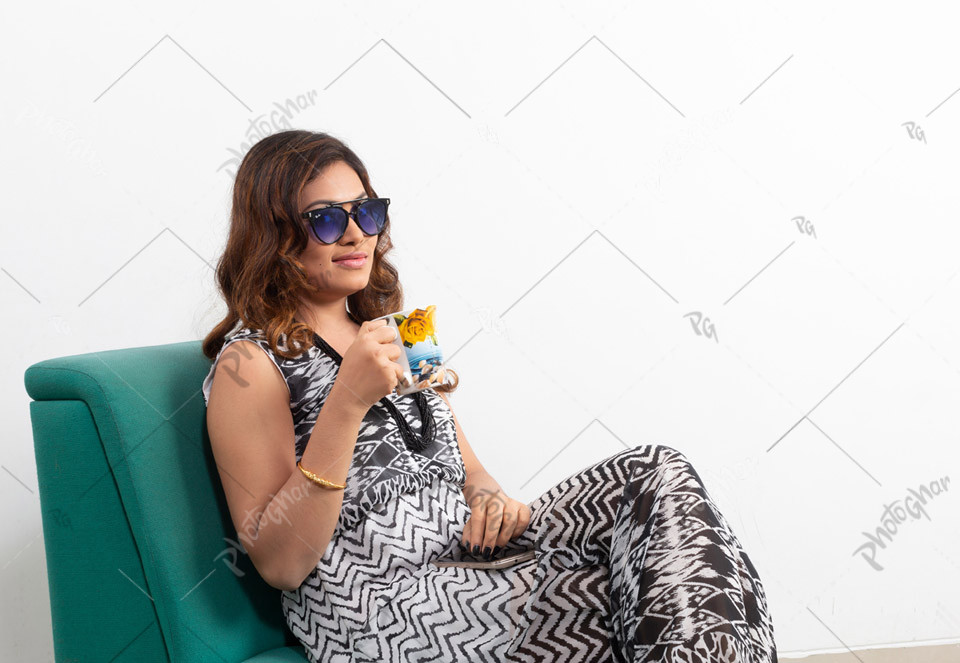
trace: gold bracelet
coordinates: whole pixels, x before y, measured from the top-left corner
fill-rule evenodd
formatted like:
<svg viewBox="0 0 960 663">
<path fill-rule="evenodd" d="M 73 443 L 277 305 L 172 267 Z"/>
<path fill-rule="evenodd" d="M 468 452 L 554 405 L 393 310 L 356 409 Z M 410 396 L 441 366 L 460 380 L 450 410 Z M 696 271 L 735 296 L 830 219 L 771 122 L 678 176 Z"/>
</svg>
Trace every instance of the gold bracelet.
<svg viewBox="0 0 960 663">
<path fill-rule="evenodd" d="M 325 488 L 336 489 L 344 489 L 346 484 L 338 484 L 324 479 L 304 468 L 298 460 L 297 462 L 297 466 L 306 477 L 316 484 Z"/>
</svg>

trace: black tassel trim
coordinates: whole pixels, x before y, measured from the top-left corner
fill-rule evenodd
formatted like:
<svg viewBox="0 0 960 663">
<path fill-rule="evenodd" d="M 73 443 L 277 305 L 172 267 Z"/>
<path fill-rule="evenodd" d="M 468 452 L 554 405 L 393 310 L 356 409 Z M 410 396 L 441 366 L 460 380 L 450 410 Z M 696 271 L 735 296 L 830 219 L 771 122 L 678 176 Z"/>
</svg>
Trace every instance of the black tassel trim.
<svg viewBox="0 0 960 663">
<path fill-rule="evenodd" d="M 382 397 L 379 402 L 385 406 L 397 424 L 407 447 L 412 450 L 422 452 L 435 442 L 436 425 L 431 406 L 423 392 L 419 391 L 412 394 L 420 412 L 421 435 L 417 435 L 405 418 L 387 396 Z M 343 360 L 339 353 L 314 331 L 314 344 L 330 356 L 340 366 Z"/>
</svg>

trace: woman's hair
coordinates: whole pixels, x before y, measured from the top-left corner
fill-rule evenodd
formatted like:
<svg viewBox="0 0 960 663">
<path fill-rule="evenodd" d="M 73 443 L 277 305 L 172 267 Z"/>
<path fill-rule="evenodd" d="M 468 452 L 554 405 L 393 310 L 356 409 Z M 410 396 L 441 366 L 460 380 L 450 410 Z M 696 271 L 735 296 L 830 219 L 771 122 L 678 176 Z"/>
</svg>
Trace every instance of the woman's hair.
<svg viewBox="0 0 960 663">
<path fill-rule="evenodd" d="M 227 244 L 215 270 L 219 289 L 228 307 L 227 316 L 207 334 L 202 344 L 203 353 L 213 361 L 222 348 L 227 336 L 241 322 L 243 327 L 261 330 L 274 353 L 287 358 L 298 357 L 313 344 L 313 329 L 294 319 L 304 294 L 320 292 L 308 280 L 299 257 L 310 241 L 299 210 L 301 193 L 306 185 L 332 163 L 343 161 L 356 172 L 368 197 L 377 197 L 363 162 L 344 142 L 328 134 L 303 130 L 289 130 L 270 135 L 253 145 L 243 158 L 235 179 Z M 347 297 L 348 314 L 357 324 L 403 309 L 403 293 L 397 270 L 387 257 L 391 248 L 389 212 L 374 251 L 369 281 L 365 288 Z M 432 387 L 438 391 L 453 392 L 460 381 L 455 371 L 447 369 L 453 378 L 451 382 Z M 279 347 L 280 335 L 286 335 L 286 351 Z"/>
</svg>

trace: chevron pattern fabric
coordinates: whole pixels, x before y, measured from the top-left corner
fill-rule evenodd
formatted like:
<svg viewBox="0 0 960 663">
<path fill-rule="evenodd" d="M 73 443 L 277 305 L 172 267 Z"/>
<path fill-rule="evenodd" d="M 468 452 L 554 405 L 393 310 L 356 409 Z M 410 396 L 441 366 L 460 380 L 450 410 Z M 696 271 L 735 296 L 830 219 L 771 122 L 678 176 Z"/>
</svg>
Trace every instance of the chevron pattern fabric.
<svg viewBox="0 0 960 663">
<path fill-rule="evenodd" d="M 463 492 L 466 477 L 450 409 L 434 390 L 425 390 L 436 425 L 435 442 L 422 452 L 409 449 L 386 407 L 375 403 L 363 421 L 347 483 L 341 519 L 321 560 L 297 590 L 280 594 L 287 624 L 312 662 L 514 661 L 518 662 L 777 663 L 773 626 L 760 576 L 688 459 L 678 450 L 656 443 L 623 450 L 564 479 L 530 503 L 532 520 L 521 536 L 509 542 L 501 555 L 534 549 L 536 558 L 502 570 L 433 566 L 432 559 L 475 559 L 459 545 L 470 511 Z M 295 454 L 299 460 L 342 358 L 332 355 L 322 339 L 295 361 L 275 356 L 257 333 L 245 329 L 230 339 L 251 338 L 273 359 L 291 391 L 291 408 L 297 433 Z M 420 413 L 412 396 L 388 396 L 418 435 Z M 206 399 L 214 366 L 203 386 Z"/>
<path fill-rule="evenodd" d="M 407 493 L 368 512 L 360 528 L 345 533 L 299 590 L 283 595 L 288 622 L 313 661 L 610 661 L 692 663 L 761 663 L 777 661 L 771 620 L 757 571 L 707 494 L 694 468 L 680 452 L 662 445 L 644 445 L 623 451 L 563 480 L 530 504 L 534 515 L 527 529 L 503 554 L 532 549 L 538 553 L 533 560 L 502 570 L 432 566 L 430 559 L 470 559 L 458 544 L 470 510 L 458 485 L 437 479 L 424 490 Z"/>
</svg>

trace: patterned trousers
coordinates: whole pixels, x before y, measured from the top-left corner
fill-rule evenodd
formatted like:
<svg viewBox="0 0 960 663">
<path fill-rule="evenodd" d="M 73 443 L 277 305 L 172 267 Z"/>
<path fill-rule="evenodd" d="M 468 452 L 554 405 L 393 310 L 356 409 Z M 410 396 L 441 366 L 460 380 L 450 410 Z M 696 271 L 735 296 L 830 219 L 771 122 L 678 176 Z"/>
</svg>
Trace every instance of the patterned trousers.
<svg viewBox="0 0 960 663">
<path fill-rule="evenodd" d="M 635 663 L 777 663 L 772 623 L 759 575 L 731 528 L 709 496 L 696 470 L 682 453 L 666 445 L 641 445 L 615 454 L 563 480 L 529 504 L 533 518 L 522 535 L 509 543 L 504 554 L 532 548 L 537 551 L 537 563 L 528 567 L 532 576 L 525 603 L 511 626 L 516 635 L 505 659 L 513 661 L 611 661 Z M 606 637 L 609 647 L 597 646 Z"/>
<path fill-rule="evenodd" d="M 707 492 L 697 472 L 682 453 L 665 445 L 642 445 L 617 453 L 568 477 L 531 502 L 532 518 L 523 534 L 507 544 L 501 556 L 534 548 L 537 558 L 505 569 L 439 568 L 429 563 L 432 559 L 474 559 L 459 545 L 470 511 L 462 491 L 453 484 L 438 481 L 429 491 L 408 495 L 369 514 L 367 528 L 344 541 L 364 563 L 350 568 L 354 587 L 361 572 L 384 589 L 369 616 L 350 638 L 350 661 L 462 661 L 536 663 L 777 663 L 773 628 L 758 572 Z M 331 651 L 316 647 L 310 653 L 312 661 L 332 661 Z"/>
</svg>

